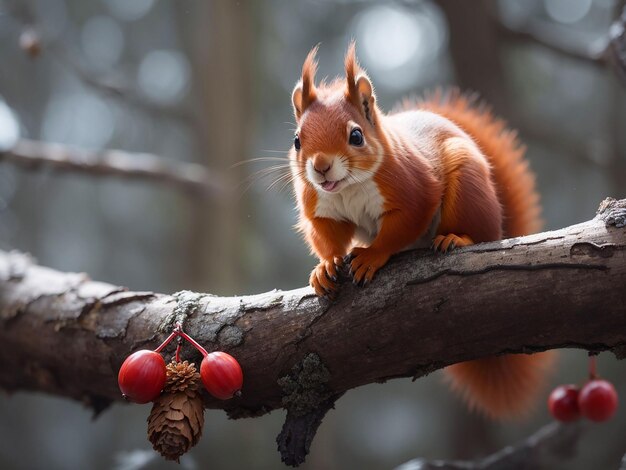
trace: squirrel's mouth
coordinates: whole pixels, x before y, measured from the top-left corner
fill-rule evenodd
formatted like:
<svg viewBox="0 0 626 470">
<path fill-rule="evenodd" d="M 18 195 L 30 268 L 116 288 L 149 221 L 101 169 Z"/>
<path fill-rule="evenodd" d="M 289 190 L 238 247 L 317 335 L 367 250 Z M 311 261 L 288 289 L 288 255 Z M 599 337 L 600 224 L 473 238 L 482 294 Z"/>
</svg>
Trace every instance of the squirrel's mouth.
<svg viewBox="0 0 626 470">
<path fill-rule="evenodd" d="M 337 189 L 339 185 L 345 178 L 340 180 L 334 181 L 328 181 L 328 180 L 321 183 L 320 184 L 323 190 L 329 192 L 333 192 Z"/>
</svg>

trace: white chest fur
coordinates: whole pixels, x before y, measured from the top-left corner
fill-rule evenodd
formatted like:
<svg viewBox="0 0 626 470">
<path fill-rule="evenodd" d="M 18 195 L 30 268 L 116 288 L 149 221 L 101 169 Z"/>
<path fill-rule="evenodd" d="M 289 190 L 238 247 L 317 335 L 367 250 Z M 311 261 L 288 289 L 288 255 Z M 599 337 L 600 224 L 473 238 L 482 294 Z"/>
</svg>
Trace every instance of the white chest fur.
<svg viewBox="0 0 626 470">
<path fill-rule="evenodd" d="M 384 202 L 376 183 L 370 179 L 362 183 L 350 185 L 338 193 L 332 193 L 318 192 L 318 198 L 316 212 L 316 216 L 351 222 L 358 226 L 354 237 L 361 243 L 369 245 L 379 232 Z"/>
</svg>

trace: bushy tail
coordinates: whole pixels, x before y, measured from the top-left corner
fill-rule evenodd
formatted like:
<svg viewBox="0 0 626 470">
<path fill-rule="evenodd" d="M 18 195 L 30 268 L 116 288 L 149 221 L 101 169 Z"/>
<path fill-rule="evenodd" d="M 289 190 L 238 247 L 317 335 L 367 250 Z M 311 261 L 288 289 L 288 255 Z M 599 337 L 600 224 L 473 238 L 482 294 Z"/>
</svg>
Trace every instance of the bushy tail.
<svg viewBox="0 0 626 470">
<path fill-rule="evenodd" d="M 464 95 L 457 90 L 445 92 L 438 91 L 413 105 L 442 115 L 454 122 L 472 137 L 490 161 L 499 200 L 503 208 L 505 237 L 521 236 L 536 232 L 541 228 L 539 197 L 535 189 L 534 175 L 530 171 L 524 156 L 525 149 L 518 140 L 515 132 L 507 128 L 503 121 L 494 117 L 488 108 L 480 104 L 475 97 Z M 542 387 L 547 372 L 555 357 L 553 351 L 534 355 L 518 354 L 486 358 L 454 365 L 447 368 L 453 388 L 465 398 L 471 408 L 476 409 L 495 419 L 506 419 L 523 415 L 531 409 Z"/>
<path fill-rule="evenodd" d="M 463 397 L 471 409 L 476 410 L 493 419 L 502 420 L 523 417 L 531 411 L 543 389 L 543 385 L 556 355 L 551 351 L 531 355 L 521 354 L 514 354 L 485 358 L 461 363 L 445 368 L 452 388 Z"/>
<path fill-rule="evenodd" d="M 535 179 L 524 156 L 525 148 L 518 140 L 516 132 L 507 128 L 505 122 L 493 116 L 489 108 L 480 102 L 476 96 L 462 94 L 456 88 L 446 92 L 436 91 L 422 100 L 415 102 L 411 107 L 427 110 L 441 115 L 454 122 L 473 138 L 492 165 L 493 176 L 499 200 L 504 210 L 504 233 L 507 238 L 535 233 L 541 229 L 542 222 L 540 216 L 539 196 L 535 189 Z"/>
</svg>

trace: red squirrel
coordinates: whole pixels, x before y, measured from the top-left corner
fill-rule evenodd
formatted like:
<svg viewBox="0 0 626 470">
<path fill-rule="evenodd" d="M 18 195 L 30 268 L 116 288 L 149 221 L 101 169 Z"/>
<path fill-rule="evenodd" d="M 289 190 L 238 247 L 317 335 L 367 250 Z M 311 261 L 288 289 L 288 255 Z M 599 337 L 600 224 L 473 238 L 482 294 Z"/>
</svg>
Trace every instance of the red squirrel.
<svg viewBox="0 0 626 470">
<path fill-rule="evenodd" d="M 335 297 L 338 271 L 345 259 L 354 282 L 363 285 L 368 283 L 393 254 L 411 248 L 430 245 L 438 251 L 532 233 L 540 228 L 540 210 L 534 180 L 515 134 L 483 107 L 474 105 L 474 100 L 457 92 L 438 94 L 423 101 L 405 101 L 398 112 L 386 114 L 378 107 L 373 85 L 358 63 L 353 42 L 345 55 L 345 77 L 315 85 L 317 46 L 311 50 L 304 63 L 301 77 L 291 95 L 297 128 L 289 158 L 299 212 L 299 228 L 313 252 L 321 260 L 310 276 L 310 283 L 318 296 Z M 471 406 L 494 418 L 507 418 L 523 414 L 532 405 L 551 359 L 550 353 L 531 355 L 506 355 L 457 364 L 447 368 L 454 388 L 458 389 Z"/>
</svg>

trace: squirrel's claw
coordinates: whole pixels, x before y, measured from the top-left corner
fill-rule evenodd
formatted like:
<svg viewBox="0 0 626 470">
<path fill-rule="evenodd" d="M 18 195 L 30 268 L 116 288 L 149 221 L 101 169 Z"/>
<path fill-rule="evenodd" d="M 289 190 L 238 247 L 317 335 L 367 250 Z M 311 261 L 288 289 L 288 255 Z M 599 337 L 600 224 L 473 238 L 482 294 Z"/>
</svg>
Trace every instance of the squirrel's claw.
<svg viewBox="0 0 626 470">
<path fill-rule="evenodd" d="M 352 261 L 353 260 L 355 256 L 353 253 L 349 253 L 349 254 L 343 257 L 342 261 L 343 265 L 350 266 Z M 351 276 L 351 271 L 350 273 Z M 351 270 L 351 268 L 349 269 Z"/>
<path fill-rule="evenodd" d="M 333 301 L 336 297 L 337 291 L 337 282 L 339 277 L 338 268 L 342 266 L 337 264 L 342 262 L 341 258 L 336 257 L 331 261 L 323 260 L 315 267 L 311 273 L 309 281 L 310 285 L 314 289 L 317 296 L 327 298 Z"/>
<path fill-rule="evenodd" d="M 350 268 L 349 272 L 353 279 L 353 284 L 364 287 L 371 281 L 376 273 L 388 260 L 390 255 L 376 250 L 370 247 L 366 248 L 356 247 L 347 257 L 350 261 Z M 345 257 L 343 262 L 346 262 Z"/>
<path fill-rule="evenodd" d="M 440 252 L 445 253 L 457 247 L 468 246 L 474 244 L 473 240 L 469 236 L 465 235 L 457 235 L 452 233 L 445 235 L 438 235 L 433 239 L 432 248 L 436 251 Z"/>
</svg>

